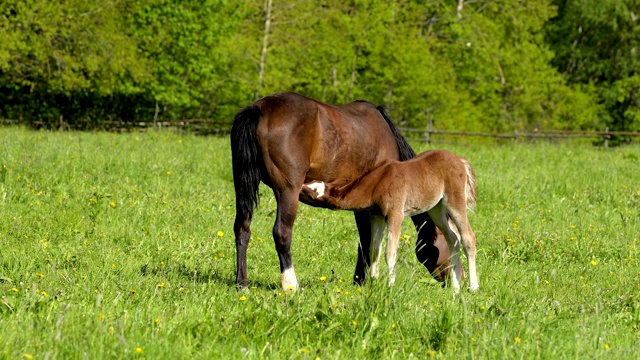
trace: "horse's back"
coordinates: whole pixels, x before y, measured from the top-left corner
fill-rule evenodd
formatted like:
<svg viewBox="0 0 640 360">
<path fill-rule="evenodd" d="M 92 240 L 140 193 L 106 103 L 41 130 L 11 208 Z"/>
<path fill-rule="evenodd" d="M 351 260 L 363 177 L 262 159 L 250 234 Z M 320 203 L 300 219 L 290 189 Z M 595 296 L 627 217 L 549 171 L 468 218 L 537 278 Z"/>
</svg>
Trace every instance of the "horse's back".
<svg viewBox="0 0 640 360">
<path fill-rule="evenodd" d="M 278 93 L 265 97 L 254 104 L 260 108 L 262 116 L 257 128 L 257 139 L 265 160 L 265 165 L 270 177 L 282 175 L 287 183 L 309 182 L 315 180 L 329 182 L 337 180 L 349 181 L 390 160 L 399 159 L 397 143 L 385 120 L 375 106 L 367 102 L 359 101 L 340 106 L 323 103 L 294 93 Z"/>
</svg>

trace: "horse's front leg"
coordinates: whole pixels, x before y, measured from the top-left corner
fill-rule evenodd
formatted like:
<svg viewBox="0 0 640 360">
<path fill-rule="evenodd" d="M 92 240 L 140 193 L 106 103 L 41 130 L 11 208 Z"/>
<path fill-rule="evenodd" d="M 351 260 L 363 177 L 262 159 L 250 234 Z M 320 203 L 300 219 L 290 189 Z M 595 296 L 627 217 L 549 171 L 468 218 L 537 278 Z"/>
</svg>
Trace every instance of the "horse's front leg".
<svg viewBox="0 0 640 360">
<path fill-rule="evenodd" d="M 295 291 L 299 288 L 293 265 L 291 253 L 292 231 L 298 208 L 298 189 L 292 189 L 279 192 L 275 194 L 277 203 L 277 211 L 275 223 L 273 229 L 273 234 L 276 250 L 278 254 L 280 266 L 282 287 L 284 291 Z"/>
<path fill-rule="evenodd" d="M 358 231 L 359 237 L 357 261 L 355 272 L 353 280 L 355 284 L 362 285 L 366 278 L 366 272 L 370 265 L 371 226 L 371 223 L 369 213 L 366 211 L 359 211 L 354 213 L 356 224 Z"/>
</svg>

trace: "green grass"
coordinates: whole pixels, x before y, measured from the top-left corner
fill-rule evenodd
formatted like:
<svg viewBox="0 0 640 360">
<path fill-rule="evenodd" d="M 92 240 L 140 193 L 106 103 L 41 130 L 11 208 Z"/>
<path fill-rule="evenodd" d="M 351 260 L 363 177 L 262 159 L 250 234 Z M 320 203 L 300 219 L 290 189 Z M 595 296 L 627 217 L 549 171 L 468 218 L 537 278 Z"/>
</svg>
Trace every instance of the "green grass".
<svg viewBox="0 0 640 360">
<path fill-rule="evenodd" d="M 396 285 L 389 289 L 384 277 L 359 288 L 351 284 L 358 237 L 351 213 L 321 210 L 302 205 L 294 228 L 293 255 L 301 291 L 292 295 L 281 293 L 278 260 L 270 233 L 276 204 L 268 188 L 261 187 L 261 205 L 255 212 L 248 258 L 251 291 L 239 292 L 234 288 L 235 250 L 233 235 L 234 199 L 228 139 L 164 133 L 128 134 L 35 132 L 13 128 L 0 128 L 0 358 L 66 359 L 85 358 L 379 358 L 525 358 L 529 359 L 596 358 L 637 359 L 640 346 L 640 147 L 630 147 L 606 151 L 585 146 L 529 145 L 477 146 L 445 146 L 470 160 L 477 172 L 479 197 L 476 213 L 469 215 L 478 239 L 479 292 L 456 295 L 435 283 L 413 255 L 414 232 L 405 220 Z"/>
</svg>

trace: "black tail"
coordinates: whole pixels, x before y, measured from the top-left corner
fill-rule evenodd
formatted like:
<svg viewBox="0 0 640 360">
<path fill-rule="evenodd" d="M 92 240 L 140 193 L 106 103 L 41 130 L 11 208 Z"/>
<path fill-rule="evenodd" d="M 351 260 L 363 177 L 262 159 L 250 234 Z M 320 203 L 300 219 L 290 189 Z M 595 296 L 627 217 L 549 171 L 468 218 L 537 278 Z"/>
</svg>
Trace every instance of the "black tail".
<svg viewBox="0 0 640 360">
<path fill-rule="evenodd" d="M 250 218 L 254 207 L 258 205 L 259 199 L 258 191 L 260 180 L 260 170 L 262 166 L 257 144 L 256 135 L 256 130 L 258 122 L 262 114 L 259 108 L 253 104 L 242 109 L 236 114 L 231 131 L 231 140 L 232 162 L 234 184 L 236 196 L 236 207 L 237 215 L 240 214 L 246 218 Z"/>
<path fill-rule="evenodd" d="M 403 136 L 398 128 L 382 106 L 378 106 L 377 109 L 381 114 L 387 123 L 391 130 L 396 140 L 398 147 L 400 155 L 400 160 L 403 161 L 413 158 L 417 155 Z"/>
</svg>

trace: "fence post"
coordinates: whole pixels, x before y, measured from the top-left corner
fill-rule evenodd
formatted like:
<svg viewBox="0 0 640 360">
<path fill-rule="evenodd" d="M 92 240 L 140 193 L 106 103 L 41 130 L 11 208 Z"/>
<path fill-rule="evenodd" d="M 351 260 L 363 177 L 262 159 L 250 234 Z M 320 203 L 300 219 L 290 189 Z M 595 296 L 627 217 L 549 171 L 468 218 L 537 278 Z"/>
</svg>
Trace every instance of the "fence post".
<svg viewBox="0 0 640 360">
<path fill-rule="evenodd" d="M 425 141 L 429 146 L 430 144 L 430 137 L 431 133 L 433 130 L 433 117 L 430 112 L 427 112 L 427 125 L 425 133 Z"/>
<path fill-rule="evenodd" d="M 607 126 L 605 129 L 604 144 L 604 148 L 607 149 L 608 149 L 609 145 L 608 147 L 609 144 L 608 144 L 610 136 L 608 133 L 609 130 Z"/>
</svg>

